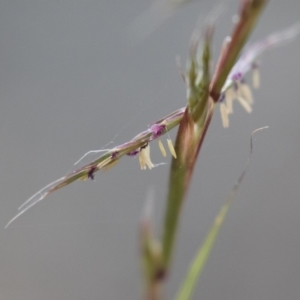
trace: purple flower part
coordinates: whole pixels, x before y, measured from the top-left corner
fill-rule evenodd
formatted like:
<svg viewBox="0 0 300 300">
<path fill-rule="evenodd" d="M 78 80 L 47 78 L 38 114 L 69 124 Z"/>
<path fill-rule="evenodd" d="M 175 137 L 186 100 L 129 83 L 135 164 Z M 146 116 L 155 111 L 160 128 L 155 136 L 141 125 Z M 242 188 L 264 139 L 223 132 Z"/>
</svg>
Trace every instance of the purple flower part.
<svg viewBox="0 0 300 300">
<path fill-rule="evenodd" d="M 140 151 L 138 150 L 134 150 L 126 154 L 129 156 L 133 157 L 137 155 Z"/>
<path fill-rule="evenodd" d="M 162 124 L 153 124 L 152 126 L 151 124 L 150 130 L 151 130 L 153 134 L 152 138 L 155 139 L 162 135 L 164 133 L 166 126 Z"/>
<path fill-rule="evenodd" d="M 241 72 L 237 72 L 237 73 L 232 75 L 232 77 L 231 77 L 233 81 L 238 81 L 242 79 L 242 73 Z"/>
</svg>

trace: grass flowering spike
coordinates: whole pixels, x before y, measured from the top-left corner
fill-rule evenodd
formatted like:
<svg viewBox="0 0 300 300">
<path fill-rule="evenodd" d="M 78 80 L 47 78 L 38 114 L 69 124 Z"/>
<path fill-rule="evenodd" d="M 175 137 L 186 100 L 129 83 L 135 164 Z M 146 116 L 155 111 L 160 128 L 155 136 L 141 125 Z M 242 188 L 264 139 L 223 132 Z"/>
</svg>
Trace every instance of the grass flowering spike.
<svg viewBox="0 0 300 300">
<path fill-rule="evenodd" d="M 196 74 L 202 73 L 201 81 L 199 82 L 197 99 L 189 99 L 187 108 L 180 124 L 175 143 L 175 148 L 178 159 L 172 159 L 166 208 L 164 220 L 164 228 L 162 236 L 163 254 L 163 259 L 166 271 L 168 271 L 172 261 L 178 226 L 180 222 L 181 209 L 188 192 L 197 158 L 201 150 L 204 140 L 212 119 L 215 108 L 220 99 L 225 99 L 222 93 L 227 91 L 222 89 L 232 68 L 233 68 L 251 32 L 267 1 L 268 0 L 240 0 L 239 21 L 235 24 L 231 35 L 232 39 L 218 61 L 217 67 L 213 74 L 211 71 L 211 43 L 215 21 L 204 28 L 204 39 L 201 53 L 202 67 Z"/>
<path fill-rule="evenodd" d="M 19 212 L 6 226 L 7 227 L 15 220 L 29 209 L 55 191 L 70 184 L 75 181 L 80 180 L 93 179 L 96 172 L 101 169 L 108 169 L 116 164 L 118 160 L 125 156 L 135 156 L 139 154 L 142 148 L 150 142 L 165 134 L 180 123 L 187 107 L 183 107 L 173 112 L 161 119 L 155 122 L 146 130 L 139 134 L 131 140 L 112 149 L 103 150 L 91 152 L 104 152 L 101 156 L 84 166 L 49 184 L 31 197 L 20 207 Z M 257 59 L 264 51 L 293 39 L 300 31 L 300 23 L 291 27 L 278 33 L 273 34 L 263 40 L 256 43 L 249 47 L 241 56 L 229 74 L 222 88 L 220 93 L 213 91 L 211 96 L 220 95 L 219 102 L 226 104 L 221 107 L 223 118 L 222 116 L 223 125 L 229 126 L 228 116 L 233 112 L 232 107 L 232 103 L 236 95 L 234 88 L 235 83 L 234 79 L 238 78 L 243 81 L 247 72 L 252 69 L 252 79 L 254 88 L 259 87 L 259 72 L 257 63 Z M 184 77 L 187 82 L 188 87 L 189 103 L 193 109 L 197 99 L 202 93 L 202 97 L 208 82 L 202 82 L 202 88 L 197 78 L 202 67 L 196 56 L 191 55 L 190 66 L 190 73 Z M 250 98 L 244 95 L 246 99 L 239 101 L 245 108 L 248 112 L 252 110 Z M 171 140 L 167 140 L 168 146 L 171 153 L 174 158 L 177 156 Z M 225 54 L 227 50 L 231 45 L 231 38 L 227 38 L 223 47 L 223 51 Z M 146 160 L 148 164 L 148 168 L 153 166 L 151 160 Z M 217 70 L 219 66 L 222 62 L 220 60 L 217 65 Z M 88 154 L 87 152 L 76 164 Z M 195 54 L 192 50 L 190 54 Z"/>
<path fill-rule="evenodd" d="M 218 13 L 214 13 L 208 20 L 203 32 L 203 46 L 199 47 L 200 34 L 194 35 L 191 43 L 187 74 L 182 75 L 187 86 L 187 106 L 172 113 L 152 124 L 144 131 L 136 135 L 133 139 L 114 148 L 87 152 L 75 165 L 91 152 L 104 153 L 95 160 L 48 185 L 30 198 L 20 207 L 19 212 L 6 226 L 7 227 L 20 216 L 51 193 L 78 180 L 94 179 L 96 172 L 101 169 L 106 170 L 112 167 L 124 156 L 138 156 L 139 163 L 142 170 L 151 169 L 155 167 L 150 158 L 150 143 L 157 138 L 159 148 L 163 156 L 167 154 L 160 137 L 179 124 L 179 127 L 174 148 L 171 138 L 166 140 L 170 152 L 173 157 L 170 172 L 169 185 L 162 237 L 159 242 L 155 237 L 153 228 L 152 213 L 153 207 L 151 197 L 147 203 L 140 224 L 140 237 L 141 255 L 145 278 L 145 299 L 154 300 L 162 299 L 162 286 L 169 273 L 183 203 L 188 192 L 197 158 L 200 152 L 215 109 L 219 102 L 223 126 L 229 127 L 229 115 L 233 113 L 233 101 L 237 100 L 249 114 L 252 110 L 253 99 L 251 90 L 245 82 L 245 75 L 249 70 L 253 70 L 253 87 L 259 87 L 258 67 L 256 62 L 259 55 L 266 50 L 292 38 L 300 32 L 300 24 L 284 31 L 270 36 L 264 40 L 253 45 L 241 55 L 240 54 L 267 0 L 240 0 L 240 11 L 237 17 L 231 37 L 225 39 L 214 73 L 211 72 L 211 47 L 213 33 Z M 206 262 L 235 193 L 243 179 L 250 162 L 252 151 L 252 137 L 254 133 L 266 127 L 255 130 L 251 135 L 249 162 L 240 176 L 229 197 L 215 221 L 213 226 L 191 269 L 185 285 L 179 295 L 178 300 L 188 300 L 194 288 L 197 277 L 201 272 Z M 180 3 L 187 0 L 179 0 Z"/>
<path fill-rule="evenodd" d="M 14 221 L 29 209 L 55 191 L 68 185 L 75 181 L 80 180 L 93 179 L 97 171 L 101 169 L 106 170 L 113 166 L 124 156 L 135 156 L 142 152 L 141 156 L 140 164 L 143 170 L 147 168 L 151 169 L 155 166 L 151 163 L 149 147 L 146 147 L 150 142 L 165 134 L 178 125 L 181 120 L 185 110 L 185 107 L 173 112 L 161 119 L 155 122 L 146 130 L 142 132 L 129 141 L 105 152 L 98 158 L 84 166 L 49 184 L 31 197 L 21 206 L 17 215 L 7 223 L 6 228 Z M 144 147 L 146 151 L 142 151 Z"/>
</svg>

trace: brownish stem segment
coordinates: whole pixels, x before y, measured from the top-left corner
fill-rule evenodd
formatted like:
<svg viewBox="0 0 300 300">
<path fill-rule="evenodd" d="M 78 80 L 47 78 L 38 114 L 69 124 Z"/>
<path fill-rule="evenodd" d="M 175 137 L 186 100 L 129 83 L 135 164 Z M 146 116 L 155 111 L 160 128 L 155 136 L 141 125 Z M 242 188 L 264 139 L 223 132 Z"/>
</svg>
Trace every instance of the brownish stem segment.
<svg viewBox="0 0 300 300">
<path fill-rule="evenodd" d="M 203 127 L 200 136 L 195 136 L 194 124 L 192 118 L 187 109 L 180 124 L 175 145 L 175 150 L 178 157 L 172 160 L 171 170 L 169 182 L 169 190 L 166 214 L 165 213 L 165 218 L 163 242 L 163 262 L 166 269 L 167 270 L 170 264 L 171 259 L 174 246 L 175 238 L 178 226 L 181 209 L 184 200 L 188 191 L 197 158 L 200 150 L 213 115 L 214 105 L 213 101 L 211 100 L 207 117 Z"/>
<path fill-rule="evenodd" d="M 242 0 L 241 3 L 239 16 L 239 20 L 234 28 L 231 36 L 231 40 L 219 59 L 211 84 L 210 89 L 210 94 L 216 103 L 219 99 L 221 90 L 227 78 L 239 55 L 243 47 L 254 27 L 260 15 L 268 0 Z"/>
</svg>

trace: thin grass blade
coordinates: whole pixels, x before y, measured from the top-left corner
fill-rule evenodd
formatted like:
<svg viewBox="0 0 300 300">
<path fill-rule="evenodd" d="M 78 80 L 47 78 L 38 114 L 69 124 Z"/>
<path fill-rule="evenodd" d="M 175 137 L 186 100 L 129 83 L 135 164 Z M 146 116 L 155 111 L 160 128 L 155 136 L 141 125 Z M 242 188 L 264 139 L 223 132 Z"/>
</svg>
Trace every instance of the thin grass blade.
<svg viewBox="0 0 300 300">
<path fill-rule="evenodd" d="M 229 209 L 233 201 L 239 187 L 243 180 L 245 175 L 249 168 L 251 160 L 253 147 L 253 143 L 252 138 L 255 133 L 269 127 L 263 127 L 259 128 L 252 132 L 250 139 L 250 153 L 248 161 L 244 169 L 230 193 L 224 204 L 221 208 L 218 214 L 215 219 L 213 224 L 203 243 L 191 264 L 184 281 L 175 299 L 178 300 L 188 300 L 192 297 L 196 284 L 196 283 L 201 275 L 205 265 L 207 262 L 212 250 L 221 228 L 226 217 Z"/>
</svg>

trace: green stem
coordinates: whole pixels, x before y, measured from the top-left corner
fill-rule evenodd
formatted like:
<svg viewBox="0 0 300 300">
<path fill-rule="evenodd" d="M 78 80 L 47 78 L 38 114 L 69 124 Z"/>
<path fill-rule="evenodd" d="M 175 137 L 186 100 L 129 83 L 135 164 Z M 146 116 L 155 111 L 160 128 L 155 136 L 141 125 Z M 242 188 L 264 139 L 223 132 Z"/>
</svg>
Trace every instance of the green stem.
<svg viewBox="0 0 300 300">
<path fill-rule="evenodd" d="M 241 0 L 240 19 L 233 30 L 232 39 L 226 50 L 222 53 L 214 76 L 207 93 L 205 90 L 209 77 L 209 70 L 203 73 L 203 77 L 201 82 L 198 103 L 189 103 L 193 108 L 199 106 L 199 109 L 191 111 L 188 106 L 180 123 L 175 145 L 175 150 L 177 154 L 177 159 L 173 158 L 171 167 L 164 224 L 164 228 L 162 244 L 162 257 L 166 273 L 168 271 L 173 253 L 182 204 L 187 194 L 195 164 L 213 115 L 214 109 L 219 97 L 221 89 L 224 84 L 229 73 L 236 61 L 242 48 L 253 28 L 267 0 Z M 209 65 L 209 48 L 206 44 L 202 61 L 204 68 Z"/>
</svg>

